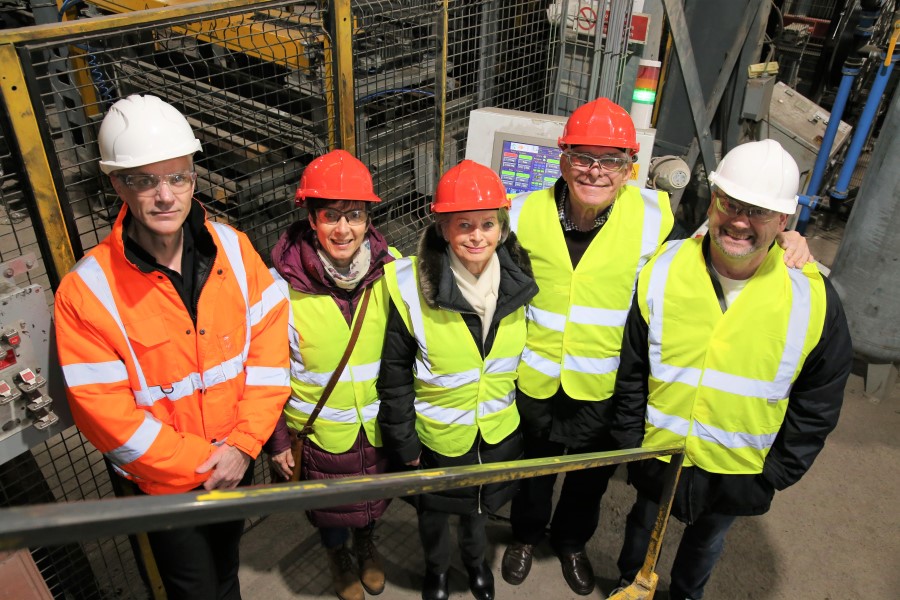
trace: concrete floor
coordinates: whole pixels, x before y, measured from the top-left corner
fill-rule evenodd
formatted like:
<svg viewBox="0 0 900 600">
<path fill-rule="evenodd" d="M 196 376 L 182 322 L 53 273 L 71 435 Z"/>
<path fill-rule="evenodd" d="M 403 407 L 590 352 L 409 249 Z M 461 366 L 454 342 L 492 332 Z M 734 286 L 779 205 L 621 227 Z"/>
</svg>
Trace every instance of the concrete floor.
<svg viewBox="0 0 900 600">
<path fill-rule="evenodd" d="M 894 600 L 900 588 L 897 557 L 900 553 L 900 518 L 896 509 L 900 486 L 895 467 L 900 463 L 900 386 L 880 403 L 865 397 L 862 377 L 853 374 L 848 385 L 840 423 L 810 472 L 795 486 L 776 495 L 772 510 L 765 516 L 738 520 L 729 535 L 723 556 L 707 588 L 706 599 L 836 600 L 846 598 Z M 244 599 L 333 598 L 327 564 L 316 534 L 302 514 L 271 515 L 243 537 L 241 577 Z M 412 507 L 396 499 L 376 530 L 378 548 L 385 555 L 388 584 L 380 599 L 417 599 L 424 565 Z M 634 492 L 624 482 L 624 469 L 619 470 L 604 499 L 600 527 L 587 548 L 598 579 L 598 587 L 589 598 L 604 598 L 617 576 L 615 561 Z M 500 579 L 500 559 L 510 537 L 508 524 L 500 519 L 490 522 L 487 534 L 492 545 L 488 559 L 495 571 L 497 598 L 534 598 L 577 599 L 562 579 L 558 562 L 546 544 L 539 547 L 531 575 L 522 586 L 511 587 Z M 683 526 L 673 520 L 667 534 L 660 563 L 661 590 L 667 589 L 668 573 Z M 470 598 L 464 569 L 457 559 L 451 571 L 451 598 Z M 668 598 L 664 591 L 656 597 Z"/>
</svg>

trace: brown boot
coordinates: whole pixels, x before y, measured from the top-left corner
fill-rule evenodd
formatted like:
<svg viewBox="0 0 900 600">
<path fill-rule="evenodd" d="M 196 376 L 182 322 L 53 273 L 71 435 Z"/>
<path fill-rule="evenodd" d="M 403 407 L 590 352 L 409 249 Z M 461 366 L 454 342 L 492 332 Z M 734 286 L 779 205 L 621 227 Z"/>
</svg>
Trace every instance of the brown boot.
<svg viewBox="0 0 900 600">
<path fill-rule="evenodd" d="M 360 573 L 360 578 L 362 585 L 369 594 L 376 595 L 381 594 L 385 587 L 385 575 L 382 560 L 374 545 L 373 538 L 374 527 L 370 526 L 362 529 L 354 529 L 354 550 L 357 557 Z"/>
<path fill-rule="evenodd" d="M 334 590 L 340 600 L 365 600 L 365 594 L 353 567 L 353 559 L 349 549 L 343 545 L 338 547 L 327 550 L 330 569 L 332 574 Z"/>
</svg>

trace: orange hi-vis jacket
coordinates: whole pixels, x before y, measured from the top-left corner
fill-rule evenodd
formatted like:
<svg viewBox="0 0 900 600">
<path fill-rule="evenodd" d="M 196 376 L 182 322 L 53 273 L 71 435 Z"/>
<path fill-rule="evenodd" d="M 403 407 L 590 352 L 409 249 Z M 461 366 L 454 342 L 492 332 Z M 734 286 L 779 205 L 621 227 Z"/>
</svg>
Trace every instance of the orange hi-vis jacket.
<svg viewBox="0 0 900 600">
<path fill-rule="evenodd" d="M 216 256 L 199 296 L 196 327 L 171 281 L 157 271 L 144 272 L 126 258 L 123 240 L 123 222 L 127 209 L 124 205 L 110 235 L 78 262 L 61 283 L 54 299 L 57 345 L 72 413 L 81 432 L 126 476 L 150 494 L 178 493 L 194 489 L 211 475 L 194 472 L 224 442 L 255 458 L 275 426 L 289 393 L 288 304 L 247 237 L 228 226 L 203 220 L 216 245 Z"/>
</svg>

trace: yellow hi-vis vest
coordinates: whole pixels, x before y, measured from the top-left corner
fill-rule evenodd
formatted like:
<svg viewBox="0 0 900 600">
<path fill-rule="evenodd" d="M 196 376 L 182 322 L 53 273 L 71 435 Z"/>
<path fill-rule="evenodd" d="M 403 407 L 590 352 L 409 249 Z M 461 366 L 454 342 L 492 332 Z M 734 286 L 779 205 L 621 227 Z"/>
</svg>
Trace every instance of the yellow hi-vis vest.
<svg viewBox="0 0 900 600">
<path fill-rule="evenodd" d="M 667 244 L 640 274 L 637 291 L 641 313 L 648 325 L 650 375 L 644 446 L 685 443 L 685 465 L 695 465 L 714 474 L 758 474 L 785 418 L 791 388 L 812 348 L 821 340 L 826 308 L 824 281 L 815 266 L 809 263 L 801 270 L 789 270 L 783 263 L 783 250 L 776 245 L 769 251 L 767 257 L 726 312 L 722 312 L 705 264 L 700 238 Z"/>
<path fill-rule="evenodd" d="M 516 372 L 526 335 L 524 308 L 520 308 L 501 320 L 490 352 L 483 358 L 462 316 L 457 312 L 429 307 L 419 290 L 415 257 L 399 259 L 385 266 L 385 277 L 390 295 L 409 331 L 416 339 L 418 346 L 414 369 L 416 429 L 420 441 L 431 450 L 450 457 L 460 456 L 471 448 L 479 431 L 486 442 L 496 444 L 515 431 L 520 421 L 515 401 L 515 386 Z"/>
<path fill-rule="evenodd" d="M 351 448 L 362 425 L 370 443 L 378 448 L 382 445 L 380 431 L 376 421 L 379 405 L 376 387 L 389 307 L 386 287 L 383 277 L 372 284 L 372 292 L 358 340 L 334 390 L 316 419 L 310 439 L 330 453 L 343 453 Z M 277 284 L 289 300 L 291 314 L 288 331 L 290 342 L 291 395 L 284 409 L 288 427 L 301 431 L 347 347 L 352 330 L 333 299 L 327 295 L 311 295 L 294 290 L 272 269 Z M 360 308 L 357 304 L 354 325 Z"/>
<path fill-rule="evenodd" d="M 572 265 L 560 223 L 552 188 L 519 195 L 513 201 L 510 213 L 512 228 L 529 255 L 539 291 L 526 310 L 528 322 L 528 337 L 519 370 L 519 388 L 532 398 L 545 399 L 555 394 L 560 385 L 569 397 L 580 400 L 606 400 L 613 392 L 626 317 L 631 304 L 637 275 L 671 231 L 674 220 L 666 193 L 626 186 L 620 193 L 608 220 L 594 238 L 575 269 Z"/>
</svg>

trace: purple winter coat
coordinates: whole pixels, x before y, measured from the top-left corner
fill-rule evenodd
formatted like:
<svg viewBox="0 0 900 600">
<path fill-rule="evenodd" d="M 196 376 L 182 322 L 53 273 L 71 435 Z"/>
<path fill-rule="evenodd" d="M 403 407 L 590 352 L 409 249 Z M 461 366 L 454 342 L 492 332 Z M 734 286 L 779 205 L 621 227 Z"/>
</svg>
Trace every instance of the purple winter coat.
<svg viewBox="0 0 900 600">
<path fill-rule="evenodd" d="M 272 252 L 274 267 L 292 288 L 302 293 L 331 296 L 340 309 L 348 324 L 352 323 L 353 314 L 365 288 L 384 275 L 384 265 L 394 260 L 382 235 L 370 224 L 367 232 L 372 258 L 370 269 L 358 286 L 353 291 L 341 290 L 328 278 L 316 250 L 315 232 L 306 219 L 295 223 L 282 235 Z M 388 472 L 388 461 L 383 450 L 370 445 L 361 426 L 356 441 L 348 451 L 338 454 L 330 453 L 308 440 L 304 448 L 301 480 L 321 480 Z M 327 509 L 308 511 L 307 516 L 315 527 L 364 527 L 383 514 L 391 500 L 366 501 Z M 283 413 L 264 449 L 273 456 L 290 448 L 290 435 Z"/>
</svg>

